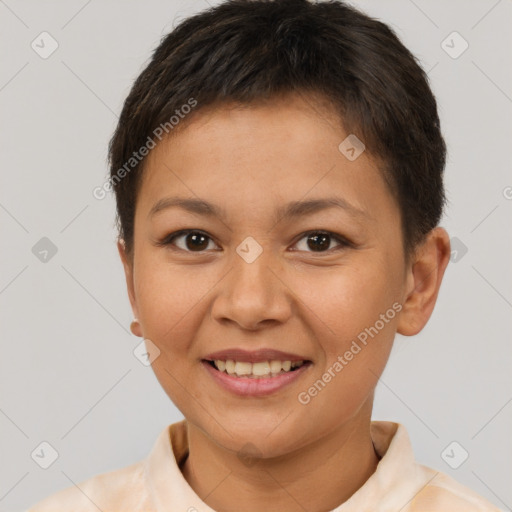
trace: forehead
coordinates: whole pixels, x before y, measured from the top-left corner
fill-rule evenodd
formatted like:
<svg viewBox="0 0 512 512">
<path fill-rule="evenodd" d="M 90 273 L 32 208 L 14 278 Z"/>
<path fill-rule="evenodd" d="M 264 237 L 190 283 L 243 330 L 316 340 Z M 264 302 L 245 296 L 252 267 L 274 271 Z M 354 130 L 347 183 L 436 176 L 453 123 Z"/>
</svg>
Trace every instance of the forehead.
<svg viewBox="0 0 512 512">
<path fill-rule="evenodd" d="M 138 202 L 147 215 L 159 200 L 171 195 L 206 198 L 226 209 L 230 207 L 239 209 L 268 210 L 269 205 L 301 199 L 338 196 L 356 208 L 377 214 L 379 209 L 396 209 L 393 198 L 374 160 L 364 150 L 355 160 L 339 149 L 346 149 L 346 143 L 342 144 L 350 134 L 346 133 L 339 117 L 324 104 L 297 95 L 256 105 L 228 105 L 196 112 L 193 118 L 184 122 L 177 132 L 157 145 L 147 157 L 142 185 L 139 192 Z"/>
</svg>

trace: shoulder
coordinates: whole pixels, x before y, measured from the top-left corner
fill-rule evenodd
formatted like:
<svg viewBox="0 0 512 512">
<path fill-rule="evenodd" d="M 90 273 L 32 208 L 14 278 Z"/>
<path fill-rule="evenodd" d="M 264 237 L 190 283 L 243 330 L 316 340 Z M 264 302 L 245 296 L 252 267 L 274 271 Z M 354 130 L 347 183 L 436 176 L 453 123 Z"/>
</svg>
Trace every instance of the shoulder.
<svg viewBox="0 0 512 512">
<path fill-rule="evenodd" d="M 500 512 L 500 509 L 469 488 L 465 486 L 446 474 L 439 472 L 427 467 L 418 465 L 422 471 L 428 478 L 427 484 L 417 493 L 406 508 L 407 512 L 429 512 L 433 511 L 466 512 Z"/>
<path fill-rule="evenodd" d="M 54 493 L 29 508 L 24 512 L 68 512 L 72 510 L 76 512 L 96 512 L 100 510 L 107 512 L 115 510 L 129 510 L 133 511 L 142 510 L 146 511 L 150 510 L 145 474 L 145 467 L 144 460 L 126 467 L 108 472 L 102 473 L 72 485 Z"/>
<path fill-rule="evenodd" d="M 397 423 L 372 421 L 371 427 L 372 437 L 376 451 L 381 456 L 381 460 L 374 475 L 369 479 L 367 488 L 373 496 L 379 496 L 380 510 L 387 512 L 395 512 L 399 510 L 403 512 L 500 512 L 500 509 L 469 488 L 465 486 L 446 474 L 418 463 L 415 458 L 412 447 L 406 428 L 402 425 Z M 364 494 L 360 494 L 357 503 L 361 509 L 364 504 Z"/>
</svg>

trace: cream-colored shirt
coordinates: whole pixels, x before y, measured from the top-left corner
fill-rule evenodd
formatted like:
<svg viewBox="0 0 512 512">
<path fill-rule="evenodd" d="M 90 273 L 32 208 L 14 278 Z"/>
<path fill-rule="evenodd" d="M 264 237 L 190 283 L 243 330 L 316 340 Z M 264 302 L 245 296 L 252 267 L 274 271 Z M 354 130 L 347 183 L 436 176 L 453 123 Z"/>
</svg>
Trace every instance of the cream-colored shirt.
<svg viewBox="0 0 512 512">
<path fill-rule="evenodd" d="M 186 419 L 166 427 L 160 434 L 146 459 L 124 468 L 100 474 L 51 495 L 30 508 L 27 512 L 216 512 L 199 498 L 181 474 L 180 465 L 188 455 Z M 374 421 L 371 426 L 371 433 L 375 448 L 381 459 L 375 472 L 352 497 L 331 512 L 499 512 L 497 508 L 469 489 L 448 476 L 415 462 L 409 438 L 405 427 L 397 423 Z"/>
</svg>

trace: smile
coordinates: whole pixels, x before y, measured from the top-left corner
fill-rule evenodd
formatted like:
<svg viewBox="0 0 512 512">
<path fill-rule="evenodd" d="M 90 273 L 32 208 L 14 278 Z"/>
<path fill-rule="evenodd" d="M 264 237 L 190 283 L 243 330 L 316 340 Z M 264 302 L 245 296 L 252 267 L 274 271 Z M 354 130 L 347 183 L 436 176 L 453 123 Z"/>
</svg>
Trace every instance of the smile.
<svg viewBox="0 0 512 512">
<path fill-rule="evenodd" d="M 276 393 L 285 387 L 298 380 L 312 365 L 311 361 L 270 360 L 252 363 L 245 361 L 236 361 L 232 359 L 222 360 L 202 360 L 202 364 L 215 383 L 225 390 L 239 396 L 261 397 Z"/>
<path fill-rule="evenodd" d="M 231 359 L 223 360 L 218 359 L 210 362 L 216 369 L 229 375 L 240 377 L 257 379 L 273 377 L 289 372 L 294 371 L 303 365 L 305 361 L 289 361 L 273 360 L 253 363 L 241 361 L 235 361 Z"/>
</svg>

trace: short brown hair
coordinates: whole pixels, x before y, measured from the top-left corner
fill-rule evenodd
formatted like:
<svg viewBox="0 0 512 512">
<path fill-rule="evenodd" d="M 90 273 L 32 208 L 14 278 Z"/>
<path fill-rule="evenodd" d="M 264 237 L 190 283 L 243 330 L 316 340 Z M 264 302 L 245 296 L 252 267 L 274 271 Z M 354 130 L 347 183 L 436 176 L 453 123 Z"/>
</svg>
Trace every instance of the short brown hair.
<svg viewBox="0 0 512 512">
<path fill-rule="evenodd" d="M 119 233 L 130 255 L 133 248 L 134 222 L 137 195 L 145 158 L 119 179 L 119 171 L 139 148 L 145 144 L 158 126 L 165 125 L 178 109 L 193 98 L 196 103 L 193 115 L 205 107 L 232 103 L 249 104 L 293 92 L 319 94 L 333 106 L 348 133 L 353 133 L 363 140 L 368 152 L 379 159 L 385 177 L 390 184 L 401 211 L 404 245 L 407 253 L 440 221 L 445 200 L 442 178 L 446 159 L 446 146 L 441 133 L 436 101 L 429 85 L 427 76 L 414 57 L 389 26 L 340 1 L 313 2 L 305 0 L 229 0 L 184 20 L 159 43 L 149 63 L 136 80 L 124 104 L 118 124 L 109 146 L 110 179 L 115 191 Z"/>
</svg>

